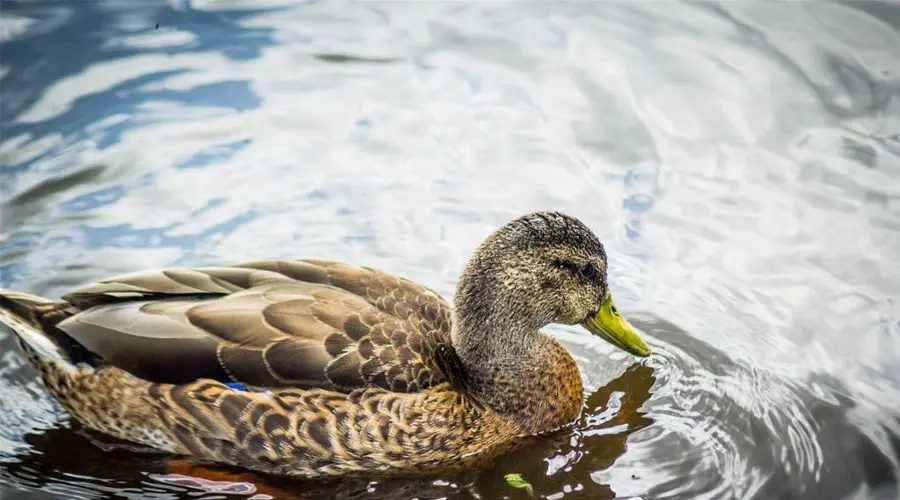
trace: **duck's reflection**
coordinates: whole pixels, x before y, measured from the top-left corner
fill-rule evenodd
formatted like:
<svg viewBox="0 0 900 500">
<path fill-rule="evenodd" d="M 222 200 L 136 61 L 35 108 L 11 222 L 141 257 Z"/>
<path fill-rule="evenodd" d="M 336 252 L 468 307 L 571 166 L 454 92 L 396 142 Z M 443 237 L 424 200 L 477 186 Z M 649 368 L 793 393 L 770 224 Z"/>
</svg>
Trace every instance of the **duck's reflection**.
<svg viewBox="0 0 900 500">
<path fill-rule="evenodd" d="M 138 490 L 148 494 L 165 491 L 167 495 L 194 498 L 199 489 L 207 493 L 283 498 L 437 498 L 451 496 L 463 490 L 481 498 L 527 497 L 526 490 L 510 488 L 503 477 L 509 473 L 519 473 L 530 482 L 533 492 L 538 495 L 589 490 L 592 498 L 614 497 L 611 487 L 590 483 L 590 473 L 610 467 L 626 451 L 628 435 L 651 424 L 652 420 L 641 412 L 641 407 L 648 399 L 655 380 L 651 367 L 635 363 L 623 373 L 589 396 L 582 416 L 574 426 L 548 435 L 531 438 L 517 449 L 475 470 L 447 475 L 413 479 L 407 478 L 384 479 L 358 478 L 324 481 L 298 481 L 230 468 L 197 464 L 117 441 L 86 430 L 74 423 L 71 428 L 59 428 L 26 436 L 26 440 L 33 448 L 19 457 L 19 463 L 7 464 L 7 472 L 17 477 L 17 482 L 38 488 L 51 483 L 57 491 L 70 490 L 74 496 L 91 496 L 92 489 L 101 497 L 112 488 Z"/>
</svg>

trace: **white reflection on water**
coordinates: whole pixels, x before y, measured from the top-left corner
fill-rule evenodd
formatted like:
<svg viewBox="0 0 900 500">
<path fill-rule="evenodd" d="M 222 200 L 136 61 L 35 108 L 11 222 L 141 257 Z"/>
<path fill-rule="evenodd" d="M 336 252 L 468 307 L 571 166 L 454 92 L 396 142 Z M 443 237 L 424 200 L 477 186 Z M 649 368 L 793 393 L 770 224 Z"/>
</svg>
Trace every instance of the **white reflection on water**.
<svg viewBox="0 0 900 500">
<path fill-rule="evenodd" d="M 617 427 L 586 431 L 573 451 L 548 457 L 547 479 L 529 478 L 541 494 L 566 493 L 550 480 L 559 470 L 593 494 L 778 498 L 896 494 L 900 424 L 900 309 L 900 101 L 897 6 L 829 3 L 661 3 L 383 4 L 172 2 L 172 6 L 99 1 L 69 5 L 9 2 L 2 19 L 0 190 L 5 200 L 0 225 L 0 286 L 56 296 L 77 283 L 144 268 L 288 257 L 327 257 L 374 266 L 421 281 L 448 296 L 471 249 L 497 225 L 528 210 L 561 209 L 585 220 L 608 245 L 612 282 L 623 309 L 636 317 L 661 355 L 649 362 L 657 379 L 645 407 L 654 423 L 628 437 L 628 447 L 613 464 L 590 465 L 594 435 L 621 433 Z M 22 433 L 38 433 L 63 419 L 28 373 L 9 336 L 3 332 L 2 459 L 26 462 Z M 576 329 L 552 327 L 575 353 L 593 391 L 625 368 L 627 358 Z M 0 473 L 15 488 L 33 488 L 17 471 Z M 496 491 L 487 471 L 476 484 L 486 495 Z M 589 415 L 609 416 L 609 408 L 589 407 Z"/>
</svg>

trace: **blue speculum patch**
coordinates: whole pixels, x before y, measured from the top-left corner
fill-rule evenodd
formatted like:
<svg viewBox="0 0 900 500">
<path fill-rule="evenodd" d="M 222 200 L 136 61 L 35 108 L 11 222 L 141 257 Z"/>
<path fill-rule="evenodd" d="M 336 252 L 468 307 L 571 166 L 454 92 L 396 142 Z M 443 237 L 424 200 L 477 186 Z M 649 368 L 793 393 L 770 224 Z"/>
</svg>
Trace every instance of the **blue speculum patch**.
<svg viewBox="0 0 900 500">
<path fill-rule="evenodd" d="M 243 384 L 238 382 L 226 382 L 225 385 L 232 389 L 247 392 L 248 388 Z"/>
</svg>

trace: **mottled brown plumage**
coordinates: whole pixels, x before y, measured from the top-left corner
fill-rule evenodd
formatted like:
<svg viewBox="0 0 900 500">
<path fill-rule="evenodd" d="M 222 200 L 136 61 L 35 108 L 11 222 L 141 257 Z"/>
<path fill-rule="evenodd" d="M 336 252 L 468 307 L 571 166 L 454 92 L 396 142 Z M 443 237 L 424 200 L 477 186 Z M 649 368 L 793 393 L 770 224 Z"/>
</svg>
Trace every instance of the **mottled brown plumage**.
<svg viewBox="0 0 900 500">
<path fill-rule="evenodd" d="M 132 374 L 159 382 L 184 383 L 205 377 L 265 387 L 326 388 L 345 392 L 368 384 L 399 392 L 415 392 L 445 380 L 433 361 L 434 346 L 449 342 L 450 306 L 437 295 L 418 284 L 377 271 L 334 262 L 309 260 L 256 262 L 230 267 L 175 269 L 126 275 L 69 292 L 62 298 L 81 312 L 56 324 L 57 328 L 114 365 L 127 367 Z"/>
<path fill-rule="evenodd" d="M 310 477 L 350 474 L 399 474 L 468 466 L 508 449 L 523 437 L 550 431 L 572 422 L 581 409 L 583 388 L 577 364 L 560 344 L 538 329 L 550 323 L 576 324 L 596 314 L 608 291 L 604 247 L 580 221 L 558 213 L 534 213 L 515 220 L 497 230 L 475 251 L 458 285 L 454 308 L 422 285 L 379 271 L 331 261 L 262 261 L 233 266 L 162 270 L 116 277 L 72 291 L 56 302 L 18 292 L 0 291 L 0 319 L 20 335 L 23 347 L 52 394 L 76 419 L 99 431 L 166 451 L 283 475 Z"/>
</svg>

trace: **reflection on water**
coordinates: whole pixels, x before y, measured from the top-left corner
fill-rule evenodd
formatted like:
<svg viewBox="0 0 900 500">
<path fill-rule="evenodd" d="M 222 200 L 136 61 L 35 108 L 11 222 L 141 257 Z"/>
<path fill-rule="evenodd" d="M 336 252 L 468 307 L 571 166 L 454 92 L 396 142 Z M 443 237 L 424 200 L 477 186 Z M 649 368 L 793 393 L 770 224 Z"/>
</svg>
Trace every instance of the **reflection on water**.
<svg viewBox="0 0 900 500">
<path fill-rule="evenodd" d="M 539 498 L 897 498 L 900 467 L 900 170 L 900 9 L 891 4 L 793 3 L 629 3 L 415 4 L 174 1 L 159 3 L 104 1 L 66 3 L 10 0 L 3 3 L 0 68 L 0 286 L 56 296 L 75 285 L 116 273 L 163 266 L 208 264 L 281 257 L 326 257 L 374 266 L 423 282 L 449 297 L 468 253 L 492 228 L 528 210 L 561 209 L 585 220 L 607 244 L 616 296 L 658 354 L 640 364 L 575 328 L 550 328 L 575 354 L 589 387 L 584 414 L 573 428 L 538 440 L 482 469 L 454 477 L 385 481 L 301 483 L 230 470 L 204 469 L 82 430 L 49 399 L 7 332 L 0 332 L 0 493 L 73 498 L 187 498 L 225 488 L 239 497 L 528 497 L 505 482 L 504 474 L 522 473 Z"/>
</svg>

